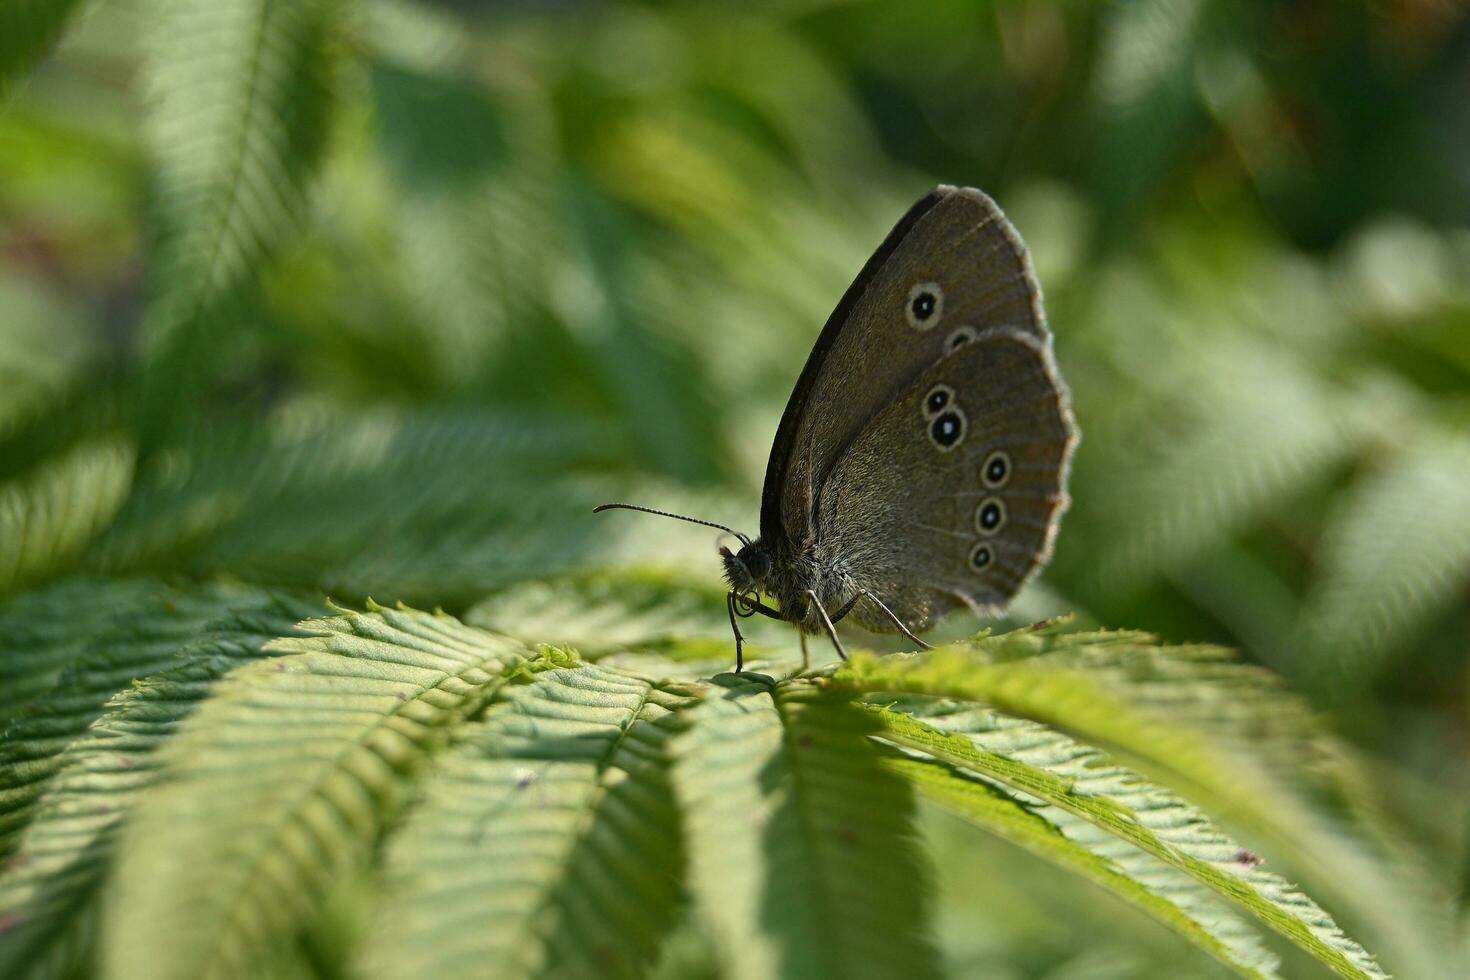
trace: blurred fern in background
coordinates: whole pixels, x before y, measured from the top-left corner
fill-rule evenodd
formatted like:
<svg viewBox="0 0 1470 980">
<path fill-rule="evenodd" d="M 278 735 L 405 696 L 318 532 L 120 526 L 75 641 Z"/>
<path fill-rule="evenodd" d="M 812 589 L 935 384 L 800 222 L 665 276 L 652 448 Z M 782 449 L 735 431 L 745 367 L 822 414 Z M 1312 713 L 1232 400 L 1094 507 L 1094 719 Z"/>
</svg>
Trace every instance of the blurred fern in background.
<svg viewBox="0 0 1470 980">
<path fill-rule="evenodd" d="M 1287 879 L 1308 891 L 1401 977 L 1463 976 L 1470 752 L 1470 83 L 1470 22 L 1455 4 L 1002 3 L 520 4 L 391 0 L 17 0 L 0 7 L 0 857 L 0 976 L 159 975 L 161 950 L 178 976 L 475 975 L 494 962 L 508 975 L 851 975 L 858 969 L 996 977 L 1242 975 L 1374 975 L 1377 966 Z M 803 679 L 715 678 L 731 653 L 709 533 L 668 522 L 594 519 L 593 504 L 629 498 L 751 528 L 771 433 L 816 332 L 863 260 L 905 207 L 936 182 L 979 185 L 1000 200 L 1032 248 L 1085 438 L 1055 562 L 990 636 L 926 658 L 869 660 Z M 760 632 L 755 667 L 779 677 L 794 663 L 794 637 Z M 1069 630 L 1002 631 L 1069 612 Z"/>
</svg>

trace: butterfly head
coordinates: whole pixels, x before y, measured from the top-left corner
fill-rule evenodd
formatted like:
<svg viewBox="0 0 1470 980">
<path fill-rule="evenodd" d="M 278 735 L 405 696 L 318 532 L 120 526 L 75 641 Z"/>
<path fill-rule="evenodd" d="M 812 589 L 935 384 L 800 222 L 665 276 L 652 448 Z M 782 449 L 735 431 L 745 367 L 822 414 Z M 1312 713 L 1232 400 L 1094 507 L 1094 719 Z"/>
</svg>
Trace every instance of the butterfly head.
<svg viewBox="0 0 1470 980">
<path fill-rule="evenodd" d="M 772 561 L 770 553 L 759 541 L 751 542 L 747 541 L 737 554 L 724 546 L 719 549 L 724 567 L 724 574 L 733 591 L 743 594 L 759 588 L 771 571 Z"/>
</svg>

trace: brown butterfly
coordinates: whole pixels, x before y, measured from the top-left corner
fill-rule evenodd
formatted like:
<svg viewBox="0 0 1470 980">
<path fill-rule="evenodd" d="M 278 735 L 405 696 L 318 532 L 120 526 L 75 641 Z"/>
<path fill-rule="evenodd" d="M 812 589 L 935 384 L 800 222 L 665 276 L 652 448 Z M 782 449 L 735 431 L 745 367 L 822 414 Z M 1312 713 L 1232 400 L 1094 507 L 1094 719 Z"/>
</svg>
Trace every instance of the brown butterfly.
<svg viewBox="0 0 1470 980">
<path fill-rule="evenodd" d="M 806 635 L 825 631 L 844 660 L 847 656 L 833 626 L 848 615 L 870 630 L 915 636 L 956 608 L 995 613 L 1048 561 L 1066 504 L 1069 462 L 1079 437 L 1052 353 L 1039 287 L 1017 231 L 988 196 L 975 189 L 940 186 L 916 203 L 896 225 L 847 290 L 822 331 L 795 386 L 775 437 L 766 473 L 757 541 L 719 524 L 628 504 L 601 505 L 669 516 L 727 530 L 743 544 L 738 553 L 720 549 L 730 590 L 726 602 L 736 642 L 736 671 L 743 668 L 743 641 L 737 619 L 758 613 L 796 625 L 807 658 Z"/>
</svg>

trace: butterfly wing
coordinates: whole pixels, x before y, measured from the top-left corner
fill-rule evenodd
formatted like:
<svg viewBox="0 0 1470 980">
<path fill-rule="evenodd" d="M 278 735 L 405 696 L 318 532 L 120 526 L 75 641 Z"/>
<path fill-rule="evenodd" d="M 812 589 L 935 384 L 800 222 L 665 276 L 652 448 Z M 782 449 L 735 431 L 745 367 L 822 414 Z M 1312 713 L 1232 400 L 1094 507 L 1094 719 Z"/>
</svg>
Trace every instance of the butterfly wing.
<svg viewBox="0 0 1470 980">
<path fill-rule="evenodd" d="M 1047 333 L 1038 289 L 1021 239 L 991 199 L 975 189 L 941 186 L 923 198 L 900 220 L 851 285 L 826 324 L 800 376 L 781 421 L 768 463 L 761 510 L 763 540 L 790 553 L 802 552 L 812 542 L 817 489 L 823 485 L 840 457 L 879 407 L 888 404 L 953 347 L 1001 325 L 1044 341 Z"/>
<path fill-rule="evenodd" d="M 1060 517 L 1067 505 L 1066 478 L 1077 437 L 1066 388 L 1057 374 L 1048 343 L 1025 330 L 999 326 L 940 358 L 870 420 L 835 464 L 818 495 L 816 560 L 872 591 L 915 631 L 962 604 L 978 611 L 1002 607 L 1049 558 Z M 854 612 L 866 626 L 892 631 L 892 625 L 868 603 L 859 602 Z"/>
</svg>

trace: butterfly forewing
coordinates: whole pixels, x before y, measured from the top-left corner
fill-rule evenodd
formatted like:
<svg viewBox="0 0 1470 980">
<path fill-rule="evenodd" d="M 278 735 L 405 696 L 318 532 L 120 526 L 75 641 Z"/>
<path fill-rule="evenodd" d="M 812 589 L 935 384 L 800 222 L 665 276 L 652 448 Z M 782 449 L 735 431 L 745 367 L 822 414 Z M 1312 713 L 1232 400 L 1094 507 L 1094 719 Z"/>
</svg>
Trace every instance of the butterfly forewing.
<svg viewBox="0 0 1470 980">
<path fill-rule="evenodd" d="M 836 566 L 856 584 L 877 594 L 910 628 L 920 631 L 945 612 L 963 605 L 979 610 L 1002 607 L 1049 557 L 1058 518 L 1066 505 L 1066 475 L 1076 436 L 1065 386 L 1059 380 L 1047 342 L 1027 329 L 994 327 L 940 358 L 871 417 L 834 466 L 819 490 L 814 542 L 818 564 Z M 867 626 L 892 629 L 877 612 L 860 605 L 854 611 Z"/>
<path fill-rule="evenodd" d="M 772 450 L 762 501 L 761 524 L 763 538 L 774 546 L 801 552 L 812 540 L 816 490 L 824 483 L 841 454 L 876 411 L 908 387 L 916 376 L 953 349 L 1000 325 L 1044 338 L 1047 334 L 1038 291 L 1025 250 L 1013 228 L 988 196 L 969 188 L 940 187 L 917 203 L 896 226 L 853 283 L 819 337 L 788 404 Z"/>
</svg>

